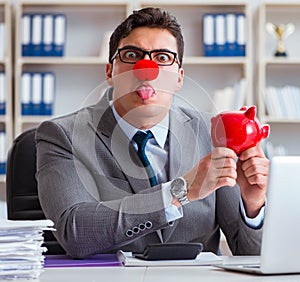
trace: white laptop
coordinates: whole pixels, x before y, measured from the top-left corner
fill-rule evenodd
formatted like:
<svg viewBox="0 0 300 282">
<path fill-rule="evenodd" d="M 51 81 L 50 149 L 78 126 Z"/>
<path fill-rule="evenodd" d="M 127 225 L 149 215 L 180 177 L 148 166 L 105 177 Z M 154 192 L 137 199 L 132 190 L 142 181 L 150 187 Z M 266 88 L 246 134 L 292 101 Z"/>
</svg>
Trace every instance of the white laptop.
<svg viewBox="0 0 300 282">
<path fill-rule="evenodd" d="M 295 273 L 300 273 L 300 156 L 277 156 L 272 158 L 270 166 L 267 196 L 267 203 L 265 212 L 260 259 L 259 264 L 242 264 L 243 258 L 241 256 L 241 262 L 237 264 L 226 263 L 216 266 L 229 270 L 248 272 L 260 274 L 272 274 Z"/>
</svg>

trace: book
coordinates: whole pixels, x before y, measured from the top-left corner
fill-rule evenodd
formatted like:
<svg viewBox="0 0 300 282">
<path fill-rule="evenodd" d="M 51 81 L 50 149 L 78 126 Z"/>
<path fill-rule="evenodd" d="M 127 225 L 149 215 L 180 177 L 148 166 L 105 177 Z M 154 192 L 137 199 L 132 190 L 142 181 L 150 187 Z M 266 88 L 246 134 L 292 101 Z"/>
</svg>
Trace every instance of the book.
<svg viewBox="0 0 300 282">
<path fill-rule="evenodd" d="M 157 266 L 190 266 L 209 265 L 222 263 L 222 258 L 218 256 L 211 252 L 202 252 L 195 258 L 197 259 L 188 260 L 190 259 L 184 260 L 154 260 L 148 261 L 150 260 L 144 260 L 137 258 L 135 258 L 132 254 L 132 252 L 125 252 L 121 250 L 117 251 L 117 256 L 120 262 L 125 266 L 135 266 L 139 267 L 152 266 L 150 267 Z"/>
<path fill-rule="evenodd" d="M 0 71 L 0 115 L 5 115 L 6 113 L 6 94 L 6 77 L 5 73 Z"/>
</svg>

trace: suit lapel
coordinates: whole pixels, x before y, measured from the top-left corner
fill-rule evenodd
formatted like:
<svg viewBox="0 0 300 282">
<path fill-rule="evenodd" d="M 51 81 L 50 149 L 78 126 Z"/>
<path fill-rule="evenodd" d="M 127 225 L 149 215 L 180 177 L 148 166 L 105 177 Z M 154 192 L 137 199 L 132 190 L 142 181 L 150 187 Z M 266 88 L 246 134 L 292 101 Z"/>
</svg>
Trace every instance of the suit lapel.
<svg viewBox="0 0 300 282">
<path fill-rule="evenodd" d="M 150 187 L 150 184 L 147 173 L 142 164 L 137 154 L 133 148 L 130 141 L 122 130 L 118 125 L 114 116 L 111 108 L 107 100 L 102 99 L 96 106 L 94 111 L 92 124 L 90 124 L 95 130 L 96 134 L 105 145 L 110 152 L 113 159 L 115 159 L 120 169 L 124 174 L 131 186 L 134 192 L 137 193 L 145 189 Z"/>
</svg>

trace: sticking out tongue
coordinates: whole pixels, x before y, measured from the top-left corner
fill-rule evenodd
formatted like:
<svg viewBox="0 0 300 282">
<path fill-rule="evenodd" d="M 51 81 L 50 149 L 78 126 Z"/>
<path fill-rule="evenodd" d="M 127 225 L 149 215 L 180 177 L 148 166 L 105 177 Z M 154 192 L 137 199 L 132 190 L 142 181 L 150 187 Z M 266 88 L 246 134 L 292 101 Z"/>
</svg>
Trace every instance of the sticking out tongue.
<svg viewBox="0 0 300 282">
<path fill-rule="evenodd" d="M 140 98 L 144 100 L 150 99 L 155 93 L 154 89 L 153 88 L 149 86 L 143 86 L 145 85 L 141 86 L 136 90 L 136 91 Z"/>
</svg>

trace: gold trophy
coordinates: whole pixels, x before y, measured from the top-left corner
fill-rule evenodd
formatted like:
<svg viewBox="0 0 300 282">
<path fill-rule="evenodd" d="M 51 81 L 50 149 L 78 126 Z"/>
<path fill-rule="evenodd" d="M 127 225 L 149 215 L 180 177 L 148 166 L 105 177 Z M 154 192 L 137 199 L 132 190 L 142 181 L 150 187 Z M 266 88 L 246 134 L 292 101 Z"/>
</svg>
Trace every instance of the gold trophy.
<svg viewBox="0 0 300 282">
<path fill-rule="evenodd" d="M 294 24 L 291 23 L 285 24 L 276 25 L 272 23 L 268 22 L 266 25 L 266 30 L 277 39 L 277 45 L 276 50 L 274 54 L 274 56 L 279 57 L 286 57 L 287 55 L 285 47 L 284 41 L 288 36 L 294 32 L 295 28 Z"/>
</svg>

